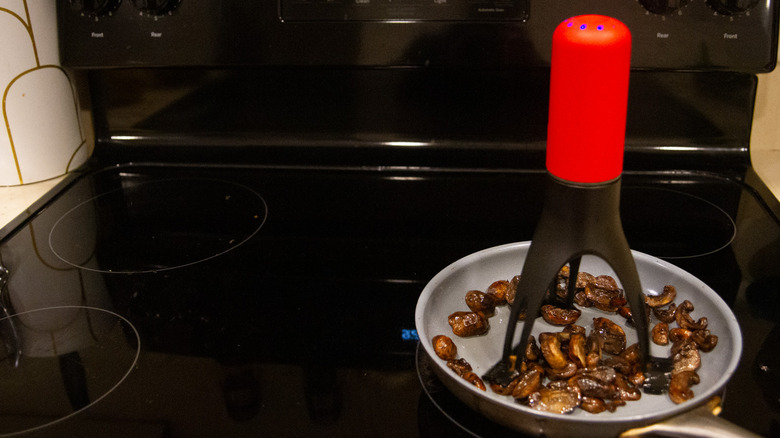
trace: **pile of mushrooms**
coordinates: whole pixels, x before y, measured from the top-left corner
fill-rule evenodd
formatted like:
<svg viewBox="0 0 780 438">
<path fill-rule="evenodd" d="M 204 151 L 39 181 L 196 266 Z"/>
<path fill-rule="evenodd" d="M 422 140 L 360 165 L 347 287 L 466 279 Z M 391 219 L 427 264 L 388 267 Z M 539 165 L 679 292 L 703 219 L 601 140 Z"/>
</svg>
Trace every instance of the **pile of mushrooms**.
<svg viewBox="0 0 780 438">
<path fill-rule="evenodd" d="M 563 413 L 571 412 L 578 407 L 592 413 L 615 410 L 629 401 L 641 399 L 640 389 L 645 380 L 637 344 L 626 346 L 626 333 L 620 325 L 605 317 L 593 318 L 590 331 L 577 323 L 582 313 L 578 308 L 563 308 L 569 279 L 568 267 L 564 267 L 558 275 L 555 291 L 547 293 L 548 303 L 542 307 L 540 316 L 549 323 L 563 328 L 558 332 L 544 332 L 530 338 L 524 356 L 517 360 L 515 378 L 506 386 L 490 383 L 490 389 L 499 394 L 511 396 L 519 402 L 541 411 Z M 699 382 L 697 371 L 701 365 L 701 352 L 710 352 L 717 344 L 718 338 L 707 329 L 707 317 L 693 319 L 694 305 L 686 299 L 679 306 L 675 304 L 676 288 L 668 284 L 659 295 L 645 295 L 646 317 L 653 325 L 651 336 L 653 342 L 663 346 L 670 345 L 670 357 L 673 363 L 668 390 L 669 398 L 676 403 L 681 403 L 694 397 L 691 387 Z M 456 311 L 447 317 L 453 333 L 461 338 L 486 334 L 490 327 L 489 320 L 495 313 L 495 307 L 514 303 L 519 275 L 510 280 L 497 280 L 484 291 L 469 290 L 464 298 L 469 311 Z M 629 326 L 634 318 L 615 279 L 606 275 L 595 276 L 581 271 L 577 276 L 574 303 L 579 307 L 594 307 L 602 311 L 621 315 Z M 486 385 L 464 358 L 459 358 L 454 342 L 446 334 L 433 337 L 434 351 L 439 358 L 446 361 L 451 370 L 481 390 L 486 390 Z"/>
</svg>

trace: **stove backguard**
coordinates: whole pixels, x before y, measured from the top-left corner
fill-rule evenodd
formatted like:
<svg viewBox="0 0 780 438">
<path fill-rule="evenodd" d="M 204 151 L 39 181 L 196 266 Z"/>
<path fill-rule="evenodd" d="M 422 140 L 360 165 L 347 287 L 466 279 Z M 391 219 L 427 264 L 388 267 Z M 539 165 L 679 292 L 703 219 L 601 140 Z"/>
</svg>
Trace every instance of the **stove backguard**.
<svg viewBox="0 0 780 438">
<path fill-rule="evenodd" d="M 549 1 L 535 0 L 338 0 L 330 1 L 284 0 L 258 2 L 250 0 L 208 1 L 177 0 L 150 2 L 119 0 L 83 1 L 59 0 L 60 31 L 68 38 L 60 38 L 63 64 L 79 67 L 231 65 L 235 66 L 322 65 L 340 66 L 467 67 L 513 68 L 546 66 L 550 61 L 551 33 L 557 24 L 572 16 L 592 13 L 612 16 L 626 23 L 633 35 L 633 66 L 644 69 L 721 70 L 752 72 L 770 71 L 774 66 L 777 46 L 777 2 L 773 0 L 744 1 L 708 0 L 685 1 L 604 0 L 596 4 L 588 0 Z"/>
</svg>

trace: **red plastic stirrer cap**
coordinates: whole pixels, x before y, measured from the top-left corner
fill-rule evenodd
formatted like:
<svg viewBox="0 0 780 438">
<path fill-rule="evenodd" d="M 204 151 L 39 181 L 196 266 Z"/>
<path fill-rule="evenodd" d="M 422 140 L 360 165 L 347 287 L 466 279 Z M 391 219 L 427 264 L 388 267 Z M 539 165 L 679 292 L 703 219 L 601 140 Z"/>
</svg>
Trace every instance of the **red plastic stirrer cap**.
<svg viewBox="0 0 780 438">
<path fill-rule="evenodd" d="M 630 65 L 631 43 L 630 31 L 623 23 L 613 18 L 599 15 L 583 15 L 570 18 L 559 25 L 553 33 L 548 131 L 546 163 L 549 173 L 565 180 L 584 183 L 604 182 L 617 178 L 622 173 Z"/>
</svg>

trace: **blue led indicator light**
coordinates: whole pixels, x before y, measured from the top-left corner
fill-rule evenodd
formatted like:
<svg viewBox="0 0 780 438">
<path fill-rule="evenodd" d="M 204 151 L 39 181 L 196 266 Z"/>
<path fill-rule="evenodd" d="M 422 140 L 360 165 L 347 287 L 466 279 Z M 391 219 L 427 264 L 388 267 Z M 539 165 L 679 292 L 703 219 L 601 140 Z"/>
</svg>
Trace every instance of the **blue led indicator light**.
<svg viewBox="0 0 780 438">
<path fill-rule="evenodd" d="M 574 23 L 572 22 L 568 22 L 567 25 L 567 27 L 572 27 Z"/>
<path fill-rule="evenodd" d="M 584 28 L 585 30 L 587 26 L 586 24 L 582 24 L 580 27 L 580 29 L 584 30 Z"/>
<path fill-rule="evenodd" d="M 597 27 L 597 31 L 598 30 L 600 31 L 604 29 L 603 25 L 598 25 Z"/>
</svg>

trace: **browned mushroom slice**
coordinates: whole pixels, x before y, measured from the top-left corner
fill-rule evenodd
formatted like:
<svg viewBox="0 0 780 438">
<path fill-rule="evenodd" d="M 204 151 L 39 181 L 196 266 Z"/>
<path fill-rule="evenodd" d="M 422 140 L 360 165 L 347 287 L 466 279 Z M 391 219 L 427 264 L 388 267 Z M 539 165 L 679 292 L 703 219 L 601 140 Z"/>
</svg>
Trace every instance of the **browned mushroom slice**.
<svg viewBox="0 0 780 438">
<path fill-rule="evenodd" d="M 606 318 L 598 317 L 593 319 L 593 330 L 604 339 L 604 343 L 602 347 L 603 351 L 612 354 L 620 354 L 625 349 L 626 343 L 626 336 L 624 330 L 617 324 Z"/>
<path fill-rule="evenodd" d="M 681 342 L 676 349 L 673 345 L 673 366 L 672 375 L 687 371 L 696 371 L 701 365 L 701 357 L 698 349 L 692 340 L 689 339 Z"/>
<path fill-rule="evenodd" d="M 475 386 L 482 391 L 486 391 L 486 388 L 482 380 L 476 373 L 472 372 L 467 372 L 461 376 L 468 382 Z"/>
<path fill-rule="evenodd" d="M 694 309 L 693 305 L 690 301 L 686 300 L 678 306 L 675 316 L 677 322 L 680 328 L 691 330 L 703 330 L 707 328 L 708 321 L 706 317 L 701 317 L 698 321 L 694 321 L 690 314 Z"/>
<path fill-rule="evenodd" d="M 517 289 L 520 279 L 520 275 L 515 275 L 510 282 L 509 288 L 506 291 L 505 296 L 506 304 L 507 302 L 510 306 L 513 305 L 516 295 Z"/>
<path fill-rule="evenodd" d="M 515 388 L 519 381 L 519 376 L 513 380 L 506 386 L 502 386 L 501 384 L 492 382 L 490 383 L 490 387 L 492 391 L 500 395 L 504 395 L 508 396 L 512 394 Z"/>
<path fill-rule="evenodd" d="M 602 399 L 613 399 L 618 398 L 619 394 L 617 388 L 614 383 L 617 375 L 612 367 L 604 366 L 600 366 L 590 369 L 580 369 L 575 377 L 569 379 L 568 383 L 572 386 L 577 386 L 580 390 L 583 396 L 594 397 Z"/>
<path fill-rule="evenodd" d="M 659 322 L 653 327 L 652 332 L 652 340 L 655 344 L 663 346 L 667 345 L 669 342 L 669 327 L 667 323 L 663 322 Z"/>
<path fill-rule="evenodd" d="M 487 318 L 475 312 L 465 312 L 460 311 L 452 313 L 448 318 L 448 322 L 452 328 L 454 334 L 458 336 L 465 337 L 480 335 L 486 333 L 489 328 L 489 324 Z"/>
<path fill-rule="evenodd" d="M 528 397 L 533 393 L 538 391 L 541 387 L 541 380 L 544 373 L 538 368 L 531 368 L 520 375 L 520 377 L 515 381 L 517 382 L 512 392 L 512 396 L 517 399 L 524 399 Z"/>
<path fill-rule="evenodd" d="M 544 320 L 550 324 L 563 326 L 575 323 L 582 313 L 576 309 L 566 309 L 547 304 L 542 306 L 541 313 Z"/>
<path fill-rule="evenodd" d="M 620 353 L 620 357 L 626 360 L 629 364 L 634 365 L 638 365 L 641 361 L 641 356 L 638 343 L 634 343 L 626 348 Z"/>
<path fill-rule="evenodd" d="M 671 303 L 666 309 L 660 308 L 653 308 L 652 310 L 655 317 L 659 320 L 668 324 L 675 322 L 675 316 L 677 307 L 675 303 Z"/>
<path fill-rule="evenodd" d="M 575 293 L 574 302 L 577 306 L 584 307 L 592 307 L 593 305 L 594 304 L 587 299 L 587 294 L 583 291 L 579 291 Z"/>
<path fill-rule="evenodd" d="M 458 359 L 447 360 L 447 366 L 460 376 L 462 376 L 468 372 L 473 371 L 471 366 L 465 359 L 462 358 Z"/>
<path fill-rule="evenodd" d="M 568 293 L 568 283 L 570 275 L 570 268 L 567 266 L 563 266 L 557 275 L 556 280 L 556 288 L 557 296 L 561 301 L 565 302 L 566 297 Z"/>
<path fill-rule="evenodd" d="M 545 359 L 552 369 L 563 369 L 569 361 L 567 359 L 566 355 L 562 352 L 560 340 L 558 334 L 546 332 L 539 335 L 540 348 Z"/>
<path fill-rule="evenodd" d="M 696 344 L 699 350 L 705 352 L 709 352 L 713 350 L 717 345 L 718 341 L 718 337 L 716 335 L 712 335 L 709 330 L 697 330 L 692 332 L 691 338 Z"/>
<path fill-rule="evenodd" d="M 617 374 L 615 381 L 615 385 L 617 388 L 619 395 L 618 399 L 625 401 L 633 401 L 641 399 L 641 392 L 638 388 L 631 384 L 627 378 L 621 374 Z"/>
<path fill-rule="evenodd" d="M 663 289 L 662 293 L 658 295 L 645 295 L 645 303 L 652 308 L 659 308 L 667 305 L 671 303 L 676 297 L 676 288 L 671 285 L 666 285 Z"/>
<path fill-rule="evenodd" d="M 597 366 L 601 360 L 602 356 L 602 347 L 604 343 L 604 338 L 594 331 L 592 331 L 588 336 L 586 340 L 586 349 L 587 353 L 586 360 L 586 367 L 593 367 Z"/>
<path fill-rule="evenodd" d="M 618 307 L 617 312 L 618 314 L 628 320 L 630 320 L 633 316 L 633 312 L 632 312 L 630 307 L 628 306 L 623 306 L 619 308 Z"/>
<path fill-rule="evenodd" d="M 457 356 L 457 348 L 451 338 L 444 335 L 436 335 L 432 340 L 433 347 L 435 353 L 440 359 L 447 360 L 455 359 Z"/>
<path fill-rule="evenodd" d="M 669 330 L 669 339 L 672 343 L 676 343 L 690 338 L 693 332 L 690 330 L 678 327 L 676 327 Z"/>
<path fill-rule="evenodd" d="M 617 376 L 617 374 L 614 368 L 610 366 L 602 365 L 581 369 L 578 371 L 578 375 L 585 376 L 607 382 L 613 382 Z"/>
<path fill-rule="evenodd" d="M 593 282 L 593 286 L 599 289 L 612 292 L 616 292 L 621 291 L 615 279 L 608 275 L 600 275 L 595 277 Z"/>
<path fill-rule="evenodd" d="M 481 313 L 487 317 L 493 316 L 496 305 L 493 296 L 477 290 L 470 290 L 465 297 L 465 301 L 470 310 L 476 313 Z"/>
<path fill-rule="evenodd" d="M 585 367 L 587 363 L 587 359 L 586 338 L 584 334 L 580 333 L 571 333 L 568 348 L 568 353 L 569 359 L 573 361 L 578 367 Z"/>
<path fill-rule="evenodd" d="M 626 323 L 631 327 L 636 327 L 635 322 L 635 317 L 634 313 L 628 305 L 623 305 L 616 310 L 618 314 L 626 319 Z M 650 317 L 652 309 L 648 305 L 643 305 L 645 322 L 649 325 L 650 321 Z"/>
<path fill-rule="evenodd" d="M 627 302 L 622 291 L 613 277 L 606 275 L 600 275 L 592 278 L 584 288 L 585 300 L 592 306 L 604 311 L 612 312 L 616 312 L 620 307 L 625 306 Z"/>
<path fill-rule="evenodd" d="M 509 281 L 503 280 L 499 280 L 492 283 L 486 290 L 486 294 L 491 296 L 494 300 L 494 305 L 502 305 L 506 303 L 507 299 L 506 295 L 511 286 Z"/>
<path fill-rule="evenodd" d="M 627 307 L 628 302 L 623 293 L 621 289 L 620 295 L 613 297 L 610 301 L 607 308 L 606 306 L 603 310 L 613 312 L 611 311 L 617 312 L 621 308 Z"/>
<path fill-rule="evenodd" d="M 525 357 L 527 361 L 531 361 L 534 362 L 539 360 L 542 356 L 542 352 L 535 339 L 533 335 L 530 335 L 526 347 Z"/>
<path fill-rule="evenodd" d="M 616 372 L 627 375 L 633 371 L 634 367 L 630 362 L 623 358 L 619 356 L 609 356 L 604 358 L 600 363 L 607 366 L 612 367 Z"/>
<path fill-rule="evenodd" d="M 583 395 L 583 396 L 613 399 L 619 398 L 619 393 L 615 384 L 606 382 L 588 377 L 576 377 L 570 382 L 577 385 Z"/>
<path fill-rule="evenodd" d="M 698 375 L 692 371 L 686 371 L 673 375 L 670 381 L 668 392 L 671 400 L 675 403 L 680 404 L 694 397 L 694 393 L 691 389 L 692 385 L 698 384 L 700 380 Z"/>
<path fill-rule="evenodd" d="M 550 302 L 565 303 L 567 302 L 568 290 L 568 286 L 570 274 L 570 268 L 567 266 L 563 266 L 556 276 L 556 281 L 552 289 L 546 291 L 547 293 L 547 298 Z"/>
<path fill-rule="evenodd" d="M 583 289 L 587 286 L 592 284 L 596 281 L 595 278 L 592 274 L 586 272 L 580 271 L 578 274 L 575 285 L 576 289 Z"/>
<path fill-rule="evenodd" d="M 607 405 L 604 400 L 596 397 L 583 396 L 581 402 L 580 407 L 584 410 L 590 413 L 595 414 L 603 412 L 607 410 Z"/>
<path fill-rule="evenodd" d="M 640 369 L 636 370 L 631 374 L 626 376 L 629 382 L 633 385 L 637 387 L 641 386 L 645 383 L 646 379 L 646 374 Z"/>
<path fill-rule="evenodd" d="M 639 353 L 638 344 L 634 344 L 627 348 L 618 357 L 625 361 L 627 366 L 620 372 L 627 377 L 635 378 L 637 374 L 642 374 L 642 367 L 641 356 Z"/>
<path fill-rule="evenodd" d="M 616 312 L 620 307 L 625 306 L 626 302 L 627 302 L 623 296 L 623 292 L 619 289 L 615 290 L 603 289 L 598 288 L 588 285 L 583 291 L 585 303 L 589 307 L 595 307 L 600 310 L 608 312 Z"/>
<path fill-rule="evenodd" d="M 521 371 L 524 372 L 531 370 L 537 370 L 543 378 L 544 376 L 544 368 L 541 364 L 534 362 L 525 362 L 523 367 Z"/>
<path fill-rule="evenodd" d="M 532 393 L 528 398 L 528 403 L 532 408 L 540 411 L 556 413 L 570 413 L 581 404 L 581 395 L 578 389 L 564 384 L 563 387 L 558 386 L 552 387 L 543 387 L 537 392 Z"/>
<path fill-rule="evenodd" d="M 584 337 L 587 333 L 586 329 L 582 326 L 575 324 L 570 324 L 563 328 L 561 332 L 567 332 L 573 334 L 577 333 L 583 335 Z"/>
<path fill-rule="evenodd" d="M 675 355 L 683 349 L 690 348 L 696 348 L 694 341 L 688 337 L 689 338 L 673 341 L 671 348 L 669 357 L 673 357 Z"/>
<path fill-rule="evenodd" d="M 545 370 L 545 375 L 551 380 L 559 380 L 568 379 L 574 376 L 578 369 L 577 365 L 573 362 L 569 361 L 561 369 L 547 368 Z"/>
</svg>

